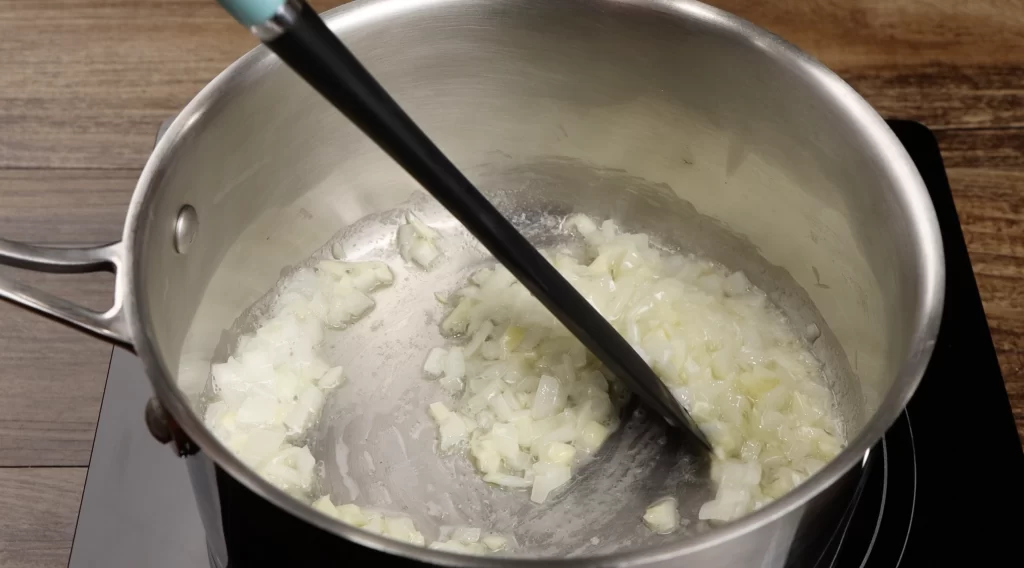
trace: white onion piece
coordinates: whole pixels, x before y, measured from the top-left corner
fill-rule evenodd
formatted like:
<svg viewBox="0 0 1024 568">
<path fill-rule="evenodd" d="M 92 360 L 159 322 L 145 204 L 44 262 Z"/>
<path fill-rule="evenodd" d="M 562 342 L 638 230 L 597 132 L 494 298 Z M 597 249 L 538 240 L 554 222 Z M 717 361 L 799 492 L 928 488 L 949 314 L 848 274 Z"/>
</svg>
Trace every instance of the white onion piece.
<svg viewBox="0 0 1024 568">
<path fill-rule="evenodd" d="M 508 539 L 505 537 L 497 535 L 487 535 L 482 538 L 481 541 L 489 550 L 493 552 L 505 549 L 508 545 Z"/>
<path fill-rule="evenodd" d="M 259 394 L 255 394 L 246 398 L 236 412 L 235 421 L 241 425 L 256 426 L 263 426 L 272 425 L 278 422 L 278 416 L 280 409 L 280 405 L 276 397 Z"/>
<path fill-rule="evenodd" d="M 271 458 L 258 471 L 269 481 L 283 490 L 294 495 L 308 495 L 312 488 L 315 460 L 307 447 L 288 446 Z"/>
<path fill-rule="evenodd" d="M 553 415 L 560 411 L 564 406 L 567 395 L 560 382 L 557 378 L 545 375 L 540 378 L 540 381 L 532 402 L 531 415 L 533 419 L 542 419 Z"/>
<path fill-rule="evenodd" d="M 533 486 L 533 480 L 501 473 L 488 473 L 482 478 L 486 481 L 493 484 L 510 488 L 524 489 Z"/>
<path fill-rule="evenodd" d="M 441 527 L 441 539 L 429 545 L 429 548 L 462 554 L 475 555 L 482 555 L 506 549 L 508 545 L 508 538 L 497 534 L 485 534 L 480 528 L 466 527 Z"/>
<path fill-rule="evenodd" d="M 317 381 L 317 386 L 323 390 L 329 390 L 339 385 L 344 379 L 342 366 L 335 366 L 326 371 Z"/>
<path fill-rule="evenodd" d="M 481 555 L 489 553 L 490 549 L 482 543 L 463 544 L 457 541 L 437 541 L 430 544 L 427 548 L 467 555 Z"/>
<path fill-rule="evenodd" d="M 332 298 L 327 307 L 327 312 L 324 321 L 329 327 L 340 328 L 352 323 L 368 313 L 374 306 L 374 302 L 369 296 L 358 290 L 344 285 L 339 285 L 337 293 Z"/>
<path fill-rule="evenodd" d="M 323 496 L 312 503 L 313 508 L 339 520 L 347 524 L 397 540 L 421 546 L 425 545 L 425 537 L 417 531 L 413 522 L 410 518 L 404 516 L 383 514 L 373 511 L 366 511 L 354 504 L 347 504 L 335 507 L 329 496 Z"/>
<path fill-rule="evenodd" d="M 345 523 L 357 526 L 364 526 L 368 521 L 361 508 L 353 504 L 346 504 L 337 507 L 337 518 Z"/>
<path fill-rule="evenodd" d="M 596 452 L 604 442 L 610 434 L 609 429 L 605 426 L 597 422 L 591 420 L 586 422 L 581 429 L 578 441 L 584 451 L 591 453 Z"/>
<path fill-rule="evenodd" d="M 404 517 L 385 517 L 385 522 L 384 535 L 393 539 L 421 546 L 425 545 L 425 539 L 422 534 L 416 530 L 411 519 Z"/>
<path fill-rule="evenodd" d="M 470 341 L 469 341 L 464 349 L 464 357 L 472 356 L 482 345 L 494 329 L 493 323 L 488 320 L 483 323 L 474 333 Z"/>
<path fill-rule="evenodd" d="M 469 431 L 464 420 L 458 415 L 450 411 L 443 403 L 438 402 L 430 405 L 430 415 L 439 426 L 440 436 L 440 450 L 447 451 L 466 439 L 468 435 Z"/>
<path fill-rule="evenodd" d="M 423 370 L 426 375 L 431 378 L 437 378 L 443 375 L 445 363 L 448 352 L 442 348 L 434 348 L 430 350 L 424 363 Z"/>
<path fill-rule="evenodd" d="M 482 531 L 478 528 L 464 527 L 459 527 L 454 530 L 451 539 L 462 543 L 463 544 L 472 544 L 480 541 Z"/>
<path fill-rule="evenodd" d="M 283 421 L 289 432 L 294 435 L 302 434 L 316 420 L 324 401 L 323 393 L 317 386 L 309 385 L 302 390 L 298 395 L 295 402 Z"/>
<path fill-rule="evenodd" d="M 572 445 L 559 442 L 548 442 L 540 448 L 539 457 L 540 461 L 555 464 L 561 464 L 566 465 L 570 464 L 575 456 L 576 449 Z"/>
<path fill-rule="evenodd" d="M 532 489 L 531 496 L 531 500 L 536 503 L 542 503 L 547 500 L 549 494 L 554 490 L 562 486 L 570 480 L 571 474 L 569 466 L 560 464 L 549 464 L 541 462 L 534 465 L 533 469 L 536 475 Z"/>
<path fill-rule="evenodd" d="M 397 233 L 397 239 L 399 251 L 402 258 L 408 262 L 413 262 L 424 269 L 429 270 L 441 253 L 437 245 L 441 235 L 421 221 L 412 213 L 407 213 L 407 223 L 400 226 Z"/>
<path fill-rule="evenodd" d="M 393 274 L 390 269 L 385 263 L 378 261 L 356 262 L 330 261 L 322 261 L 316 265 L 318 269 L 334 276 L 339 284 L 343 284 L 365 293 L 373 291 L 383 286 L 390 285 L 394 279 Z"/>
<path fill-rule="evenodd" d="M 244 444 L 238 452 L 238 457 L 244 462 L 251 467 L 257 468 L 280 451 L 285 440 L 285 431 L 280 428 L 255 429 L 248 433 Z"/>
<path fill-rule="evenodd" d="M 444 366 L 444 376 L 451 379 L 461 379 L 465 374 L 465 362 L 462 349 L 459 347 L 452 347 L 449 351 L 445 359 Z"/>
<path fill-rule="evenodd" d="M 676 530 L 679 525 L 679 521 L 678 504 L 676 498 L 666 498 L 658 501 L 647 508 L 643 516 L 643 522 L 649 529 L 658 534 L 668 534 Z"/>
</svg>

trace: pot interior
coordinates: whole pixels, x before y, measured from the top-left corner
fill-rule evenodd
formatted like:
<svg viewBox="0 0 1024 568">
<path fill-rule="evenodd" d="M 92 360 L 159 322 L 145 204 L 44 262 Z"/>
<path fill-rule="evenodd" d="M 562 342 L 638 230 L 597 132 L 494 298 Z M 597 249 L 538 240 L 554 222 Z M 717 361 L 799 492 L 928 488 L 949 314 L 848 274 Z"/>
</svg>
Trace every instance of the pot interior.
<svg viewBox="0 0 1024 568">
<path fill-rule="evenodd" d="M 917 330 L 923 269 L 914 212 L 885 155 L 867 136 L 862 120 L 879 121 L 850 91 L 830 92 L 822 71 L 813 71 L 776 39 L 699 4 L 639 2 L 505 2 L 462 0 L 415 3 L 394 1 L 360 2 L 336 10 L 331 25 L 422 128 L 500 209 L 528 230 L 540 219 L 578 212 L 615 220 L 624 230 L 649 233 L 666 247 L 705 256 L 746 274 L 800 327 L 813 323 L 823 332 L 812 349 L 823 363 L 851 441 L 891 391 Z M 198 406 L 212 362 L 224 361 L 236 335 L 251 326 L 251 310 L 289 268 L 303 262 L 333 239 L 342 241 L 354 259 L 392 254 L 396 212 L 414 206 L 429 223 L 453 223 L 400 168 L 285 67 L 259 49 L 245 57 L 193 102 L 171 130 L 144 198 L 138 234 L 137 289 L 158 352 L 181 392 Z M 469 253 L 413 291 L 396 286 L 378 296 L 376 310 L 333 347 L 351 382 L 329 402 L 312 443 L 325 468 L 324 484 L 339 502 L 361 498 L 384 500 L 428 527 L 431 507 L 448 507 L 472 526 L 521 527 L 530 555 L 591 554 L 683 540 L 707 528 L 698 523 L 667 538 L 649 534 L 637 521 L 645 506 L 671 489 L 681 496 L 682 516 L 692 518 L 707 495 L 706 464 L 659 446 L 660 430 L 643 420 L 630 423 L 572 489 L 550 506 L 530 507 L 526 497 L 487 487 L 468 470 L 438 463 L 431 444 L 432 426 L 402 452 L 394 434 L 396 419 L 409 428 L 429 422 L 422 406 L 402 404 L 432 396 L 420 372 L 424 351 L 440 342 L 432 294 L 453 289 L 482 258 Z M 176 253 L 172 240 L 176 213 L 187 203 L 198 213 L 198 232 L 187 254 Z M 449 504 L 430 498 L 453 487 Z M 373 453 L 374 471 L 362 464 L 363 451 Z M 640 476 L 630 472 L 635 463 L 649 463 Z M 551 234 L 536 230 L 532 235 L 541 243 Z"/>
</svg>

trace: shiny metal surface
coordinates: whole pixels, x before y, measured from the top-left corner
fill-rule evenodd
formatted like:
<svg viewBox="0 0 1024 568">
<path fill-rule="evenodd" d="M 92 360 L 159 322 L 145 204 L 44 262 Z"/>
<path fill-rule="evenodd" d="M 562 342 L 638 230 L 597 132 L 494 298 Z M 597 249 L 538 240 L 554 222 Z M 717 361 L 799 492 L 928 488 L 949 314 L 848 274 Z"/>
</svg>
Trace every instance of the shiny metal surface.
<svg viewBox="0 0 1024 568">
<path fill-rule="evenodd" d="M 126 289 L 119 285 L 115 290 L 112 306 L 103 313 L 79 306 L 34 287 L 23 284 L 9 277 L 0 275 L 0 298 L 35 311 L 47 317 L 67 324 L 117 344 L 131 345 L 131 335 L 123 311 Z M 67 274 L 103 271 L 116 272 L 121 264 L 122 250 L 120 243 L 80 248 L 65 248 L 37 246 L 0 239 L 0 264 L 36 271 Z"/>
<path fill-rule="evenodd" d="M 198 217 L 194 208 L 190 205 L 186 204 L 179 210 L 177 219 L 175 223 L 173 236 L 174 247 L 177 253 L 185 254 L 195 239 L 198 228 Z"/>
<path fill-rule="evenodd" d="M 541 211 L 549 216 L 578 211 L 616 219 L 626 229 L 650 232 L 667 245 L 709 256 L 746 274 L 797 322 L 814 322 L 823 332 L 814 349 L 825 363 L 851 440 L 847 450 L 802 486 L 778 501 L 737 522 L 683 538 L 637 543 L 620 551 L 580 551 L 572 558 L 547 558 L 542 562 L 584 566 L 782 566 L 809 552 L 816 518 L 844 507 L 845 490 L 867 451 L 902 409 L 921 377 L 937 333 L 944 283 L 941 243 L 932 205 L 907 154 L 880 118 L 854 91 L 817 63 L 765 31 L 701 3 L 684 0 L 431 0 L 377 0 L 349 4 L 330 13 L 329 23 L 415 120 L 503 211 L 528 224 Z M 347 527 L 293 501 L 255 476 L 213 439 L 191 408 L 207 382 L 209 363 L 224 358 L 235 319 L 274 286 L 283 268 L 297 263 L 368 216 L 380 219 L 415 196 L 417 187 L 375 147 L 262 48 L 243 57 L 197 96 L 173 123 L 144 170 L 128 213 L 119 289 L 130 292 L 123 310 L 133 341 L 164 407 L 203 451 L 189 460 L 227 473 L 255 495 L 352 544 L 425 562 L 448 565 L 509 565 L 510 559 L 462 557 L 396 543 Z M 210 474 L 193 476 L 211 543 L 223 543 L 218 487 Z M 177 254 L 169 238 L 180 206 L 191 203 L 205 222 L 188 255 Z M 366 351 L 364 383 L 391 372 L 376 351 Z M 332 407 L 324 423 L 327 429 L 349 414 Z M 340 356 L 355 358 L 362 346 L 353 341 Z M 624 507 L 613 514 L 633 519 Z M 411 324 L 429 331 L 431 321 Z M 407 384 L 396 374 L 391 385 Z"/>
</svg>

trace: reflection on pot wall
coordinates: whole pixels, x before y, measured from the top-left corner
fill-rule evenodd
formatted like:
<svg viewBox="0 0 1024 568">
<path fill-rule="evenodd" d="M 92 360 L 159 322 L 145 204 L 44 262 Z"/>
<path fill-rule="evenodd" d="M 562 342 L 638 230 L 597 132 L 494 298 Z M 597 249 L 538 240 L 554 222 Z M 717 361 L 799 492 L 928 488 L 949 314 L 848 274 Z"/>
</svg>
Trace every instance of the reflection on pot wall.
<svg viewBox="0 0 1024 568">
<path fill-rule="evenodd" d="M 834 135 L 843 119 L 806 103 L 802 85 L 781 66 L 766 66 L 741 47 L 702 28 L 680 35 L 679 21 L 644 12 L 595 11 L 590 18 L 561 19 L 559 5 L 502 20 L 500 30 L 493 27 L 493 8 L 468 2 L 475 9 L 456 25 L 410 13 L 390 14 L 387 23 L 368 20 L 343 26 L 344 38 L 425 130 L 492 198 L 523 189 L 513 174 L 556 159 L 622 171 L 640 183 L 665 187 L 730 230 L 756 244 L 766 263 L 785 268 L 815 304 L 865 385 L 870 409 L 905 355 L 905 322 L 897 308 L 907 297 L 907 276 L 892 266 L 901 235 L 872 232 L 890 204 L 864 201 L 880 193 L 859 190 L 859 185 L 879 179 L 877 159 L 856 148 L 859 142 Z M 302 260 L 338 231 L 363 215 L 398 206 L 417 189 L 409 177 L 284 67 L 250 57 L 265 74 L 223 86 L 223 100 L 191 123 L 161 182 L 170 186 L 155 218 L 187 201 L 198 208 L 201 221 L 197 245 L 187 257 L 175 257 L 164 242 L 153 242 L 151 259 L 169 279 L 150 278 L 163 302 L 181 306 L 175 317 L 155 322 L 161 345 L 182 345 L 180 384 L 192 393 L 204 384 L 213 350 L 238 314 L 272 287 L 282 268 Z M 619 219 L 632 213 L 624 202 L 598 212 Z M 593 42 L 611 17 L 618 33 Z M 202 307 L 188 295 L 205 285 Z M 625 224 L 646 227 L 660 220 L 652 218 Z M 592 203 L 593 193 L 575 197 L 575 203 Z"/>
</svg>

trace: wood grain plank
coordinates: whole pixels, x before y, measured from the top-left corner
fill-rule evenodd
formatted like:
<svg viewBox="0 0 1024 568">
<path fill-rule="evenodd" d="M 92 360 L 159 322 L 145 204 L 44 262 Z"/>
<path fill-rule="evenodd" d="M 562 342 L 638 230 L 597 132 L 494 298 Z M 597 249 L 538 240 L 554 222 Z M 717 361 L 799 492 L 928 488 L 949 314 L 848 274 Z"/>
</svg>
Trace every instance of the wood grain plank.
<svg viewBox="0 0 1024 568">
<path fill-rule="evenodd" d="M 1024 127 L 1024 64 L 961 66 L 939 63 L 912 65 L 897 63 L 879 65 L 849 66 L 840 62 L 833 68 L 884 116 L 918 121 L 936 130 L 955 128 L 1005 127 Z"/>
<path fill-rule="evenodd" d="M 255 45 L 255 41 L 209 0 L 181 0 L 157 2 L 74 0 L 10 0 L 0 16 L 0 61 L 12 61 L 0 76 L 0 167 L 105 168 L 141 168 L 149 152 L 154 125 L 181 109 L 200 88 L 235 59 Z M 713 3 L 770 29 L 810 52 L 845 77 L 886 115 L 918 119 L 932 127 L 1024 125 L 1024 0 L 985 1 L 935 0 L 896 3 L 888 0 L 810 0 L 802 2 L 764 2 L 760 0 L 717 0 Z M 320 11 L 342 3 L 338 0 L 324 0 L 313 3 Z"/>
<path fill-rule="evenodd" d="M 105 343 L 0 301 L 0 411 L 0 466 L 87 465 L 111 348 Z M 27 242 L 63 245 L 108 243 L 119 238 L 127 205 L 138 171 L 0 170 L 0 236 Z M 0 267 L 0 272 L 96 310 L 110 306 L 114 281 L 110 275 L 42 275 Z"/>
<path fill-rule="evenodd" d="M 113 242 L 120 238 L 127 208 L 141 170 L 68 170 L 0 169 L 0 237 L 38 244 L 86 245 Z M 159 125 L 153 124 L 153 135 Z"/>
<path fill-rule="evenodd" d="M 760 0 L 712 0 L 712 4 L 745 18 L 773 32 L 810 53 L 843 77 L 885 116 L 916 120 L 933 128 L 997 126 L 1024 126 L 1024 0 L 979 1 L 927 0 L 894 2 L 890 0 L 805 0 L 798 2 L 764 2 Z"/>
<path fill-rule="evenodd" d="M 86 468 L 22 468 L 18 469 L 0 469 L 0 553 L 0 566 L 7 568 L 55 568 L 67 566 L 86 474 Z"/>
<path fill-rule="evenodd" d="M 240 26 L 233 22 L 214 1 L 194 0 L 143 2 L 128 0 L 93 1 L 17 0 L 6 2 L 0 18 L 0 61 L 8 62 L 0 79 L 0 167 L 107 168 L 141 168 L 149 154 L 156 126 L 179 110 L 209 81 L 241 55 L 256 45 L 256 41 Z M 341 2 L 316 2 L 321 10 Z"/>
<path fill-rule="evenodd" d="M 939 143 L 946 168 L 965 168 L 995 170 L 1024 170 L 1024 129 L 1010 128 L 1012 129 L 968 129 L 942 130 L 935 132 Z"/>
<path fill-rule="evenodd" d="M 0 351 L 3 363 L 0 367 L 0 466 L 88 466 L 94 432 L 111 352 L 108 344 L 4 302 L 0 302 Z M 22 280 L 73 301 L 96 308 L 106 308 L 112 296 L 112 278 L 51 275 L 22 275 Z"/>
<path fill-rule="evenodd" d="M 1016 50 L 1024 43 L 1024 0 L 990 0 L 986 1 L 934 0 L 897 1 L 887 0 L 812 0 L 769 2 L 758 0 L 711 0 L 711 4 L 756 23 L 795 44 L 837 69 L 876 64 L 881 61 L 909 66 L 942 62 L 958 66 L 990 65 L 1013 66 L 1024 62 L 1024 54 Z"/>
<path fill-rule="evenodd" d="M 978 285 L 982 298 L 1020 437 L 1024 444 L 1024 296 L 1021 292 L 1024 288 L 1024 168 L 1006 170 L 953 167 L 947 171 Z"/>
</svg>

